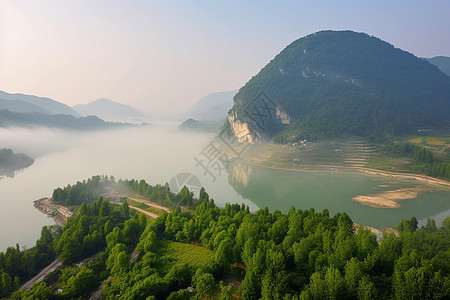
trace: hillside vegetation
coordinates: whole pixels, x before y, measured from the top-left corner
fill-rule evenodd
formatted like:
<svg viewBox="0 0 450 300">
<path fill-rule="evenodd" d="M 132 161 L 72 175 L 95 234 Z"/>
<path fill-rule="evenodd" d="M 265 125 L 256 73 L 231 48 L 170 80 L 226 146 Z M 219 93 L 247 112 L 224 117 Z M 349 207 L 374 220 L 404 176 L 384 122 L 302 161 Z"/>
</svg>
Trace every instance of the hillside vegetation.
<svg viewBox="0 0 450 300">
<path fill-rule="evenodd" d="M 450 125 L 450 77 L 441 72 L 436 66 L 375 37 L 362 33 L 347 31 L 323 31 L 309 35 L 290 44 L 243 87 L 234 98 L 234 104 L 231 114 L 236 114 L 239 121 L 248 123 L 251 134 L 265 136 L 281 143 L 297 141 L 302 138 L 313 139 L 350 134 L 367 137 L 376 138 L 388 135 L 400 135 L 425 127 L 444 127 Z M 248 116 L 252 103 L 261 92 L 265 93 L 281 110 L 290 116 L 290 125 L 272 123 L 262 130 Z"/>
<path fill-rule="evenodd" d="M 326 209 L 321 212 L 291 209 L 287 215 L 277 211 L 270 213 L 267 208 L 251 213 L 246 205 L 228 204 L 223 208 L 218 208 L 202 188 L 199 199 L 193 198 L 192 193 L 173 195 L 182 199 L 189 198 L 182 210 L 180 206 L 169 213 L 164 212 L 154 221 L 140 214 L 130 215 L 126 204 L 112 206 L 107 200 L 99 198 L 90 204 L 81 203 L 76 216 L 70 217 L 62 230 L 44 228 L 36 247 L 24 252 L 12 247 L 0 255 L 0 266 L 2 281 L 0 296 L 6 297 L 39 268 L 56 257 L 63 261 L 63 267 L 47 275 L 44 282 L 38 283 L 29 291 L 20 290 L 11 294 L 11 299 L 61 299 L 86 298 L 103 282 L 101 289 L 103 299 L 229 299 L 236 297 L 249 299 L 447 299 L 450 295 L 450 219 L 446 219 L 440 229 L 431 218 L 424 228 L 418 228 L 416 219 L 404 220 L 398 225 L 399 237 L 386 232 L 380 240 L 368 230 L 360 227 L 355 231 L 351 218 L 343 212 L 331 217 Z M 127 184 L 134 191 L 146 195 L 154 188 L 143 181 L 132 181 Z M 82 264 L 73 264 L 88 257 Z"/>
</svg>

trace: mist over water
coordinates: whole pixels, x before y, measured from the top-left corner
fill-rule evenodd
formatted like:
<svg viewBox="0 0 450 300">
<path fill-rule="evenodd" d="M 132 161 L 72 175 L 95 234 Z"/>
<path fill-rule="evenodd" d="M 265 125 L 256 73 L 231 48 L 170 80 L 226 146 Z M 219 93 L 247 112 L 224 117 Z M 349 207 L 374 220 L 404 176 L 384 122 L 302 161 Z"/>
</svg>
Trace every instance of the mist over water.
<svg viewBox="0 0 450 300">
<path fill-rule="evenodd" d="M 86 179 L 94 175 L 112 175 L 117 179 L 144 179 L 151 184 L 163 184 L 170 181 L 176 175 L 183 172 L 193 173 L 219 205 L 226 202 L 249 203 L 254 211 L 257 207 L 238 195 L 228 183 L 226 172 L 213 183 L 210 178 L 203 175 L 203 170 L 195 165 L 194 157 L 213 139 L 213 134 L 203 134 L 179 132 L 175 123 L 161 123 L 153 126 L 96 132 L 81 132 L 46 129 L 26 129 L 20 128 L 0 130 L 1 147 L 11 148 L 16 152 L 22 152 L 34 158 L 36 162 L 31 166 L 16 173 L 14 178 L 3 177 L 0 181 L 0 202 L 2 206 L 0 213 L 0 225 L 3 229 L 0 238 L 0 251 L 17 243 L 31 247 L 39 236 L 42 225 L 54 224 L 53 220 L 48 218 L 33 207 L 33 201 L 43 197 L 50 197 L 54 189 Z"/>
<path fill-rule="evenodd" d="M 375 178 L 356 173 L 323 173 L 293 172 L 248 165 L 241 162 L 231 163 L 229 169 L 216 176 L 215 182 L 194 160 L 205 149 L 214 138 L 214 134 L 181 132 L 177 130 L 178 123 L 159 123 L 151 126 L 96 132 L 86 132 L 66 131 L 40 128 L 34 129 L 15 128 L 11 129 L 0 129 L 0 147 L 12 148 L 16 152 L 22 152 L 35 159 L 35 164 L 16 173 L 13 178 L 3 177 L 0 181 L 0 225 L 2 229 L 0 236 L 0 251 L 4 251 L 8 246 L 15 246 L 17 242 L 21 246 L 32 247 L 39 236 L 42 226 L 56 223 L 33 207 L 33 201 L 45 197 L 50 197 L 55 188 L 73 184 L 96 175 L 111 175 L 117 179 L 143 179 L 152 184 L 163 184 L 170 181 L 180 173 L 188 173 L 196 176 L 217 205 L 222 206 L 227 202 L 247 204 L 252 212 L 267 205 L 271 211 L 278 209 L 286 214 L 291 206 L 304 210 L 312 207 L 318 211 L 328 208 L 331 216 L 338 212 L 347 212 L 355 222 L 379 228 L 396 225 L 404 218 L 415 216 L 421 219 L 421 225 L 427 217 L 435 217 L 438 222 L 450 214 L 450 191 L 425 192 L 415 199 L 402 201 L 402 208 L 372 208 L 350 200 L 354 195 L 367 195 L 390 189 L 408 187 L 412 183 L 389 180 L 385 177 Z"/>
</svg>

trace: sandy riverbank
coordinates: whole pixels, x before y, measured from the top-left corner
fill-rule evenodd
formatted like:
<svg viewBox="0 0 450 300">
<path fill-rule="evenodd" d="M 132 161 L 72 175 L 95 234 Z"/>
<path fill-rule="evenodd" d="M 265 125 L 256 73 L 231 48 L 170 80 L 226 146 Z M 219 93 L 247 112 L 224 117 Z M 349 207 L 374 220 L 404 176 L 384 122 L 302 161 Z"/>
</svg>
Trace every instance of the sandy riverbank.
<svg viewBox="0 0 450 300">
<path fill-rule="evenodd" d="M 301 172 L 326 172 L 335 173 L 339 172 L 356 173 L 361 173 L 371 175 L 381 176 L 394 178 L 406 180 L 410 180 L 419 181 L 427 184 L 434 185 L 445 186 L 450 188 L 450 181 L 443 180 L 429 176 L 417 174 L 407 173 L 399 173 L 379 170 L 367 168 L 346 166 L 322 165 L 303 165 L 297 168 L 293 167 L 284 167 L 272 165 L 253 160 L 246 159 L 242 159 L 243 162 L 252 165 L 260 166 L 278 170 L 294 171 Z"/>
<path fill-rule="evenodd" d="M 323 165 L 316 165 L 304 166 L 297 168 L 292 168 L 273 165 L 269 165 L 255 161 L 244 159 L 243 162 L 247 164 L 265 167 L 278 170 L 282 170 L 298 172 L 322 172 L 337 173 L 341 172 L 346 173 L 358 173 L 370 176 L 381 176 L 395 179 L 408 181 L 414 183 L 420 187 L 404 188 L 395 190 L 387 191 L 381 193 L 366 195 L 359 195 L 351 199 L 354 201 L 371 207 L 380 208 L 400 208 L 402 200 L 413 199 L 422 193 L 427 191 L 438 190 L 450 190 L 450 182 L 424 175 L 405 173 L 398 173 L 358 167 Z"/>
<path fill-rule="evenodd" d="M 49 217 L 53 218 L 58 225 L 63 226 L 66 222 L 68 217 L 72 216 L 73 214 L 69 209 L 61 205 L 55 204 L 51 202 L 52 198 L 44 198 L 34 201 L 34 207 Z"/>
<path fill-rule="evenodd" d="M 382 193 L 366 195 L 360 195 L 352 198 L 353 201 L 360 203 L 367 206 L 378 208 L 397 208 L 401 207 L 399 202 L 403 200 L 416 198 L 419 194 L 425 191 L 425 190 L 417 188 L 404 188 L 402 189 L 394 190 L 382 192 Z"/>
</svg>

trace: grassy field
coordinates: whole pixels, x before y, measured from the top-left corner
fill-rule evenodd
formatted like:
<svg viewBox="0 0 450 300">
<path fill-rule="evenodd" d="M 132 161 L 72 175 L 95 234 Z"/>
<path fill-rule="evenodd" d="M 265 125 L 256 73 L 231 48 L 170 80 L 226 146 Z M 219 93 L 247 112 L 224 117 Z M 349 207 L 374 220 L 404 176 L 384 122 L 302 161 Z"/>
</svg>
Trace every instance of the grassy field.
<svg viewBox="0 0 450 300">
<path fill-rule="evenodd" d="M 163 269 L 168 270 L 174 265 L 180 263 L 186 263 L 195 268 L 208 268 L 214 261 L 215 256 L 214 252 L 204 247 L 195 245 L 171 241 L 160 241 L 159 247 L 156 252 L 162 257 L 162 261 L 164 261 Z"/>
</svg>

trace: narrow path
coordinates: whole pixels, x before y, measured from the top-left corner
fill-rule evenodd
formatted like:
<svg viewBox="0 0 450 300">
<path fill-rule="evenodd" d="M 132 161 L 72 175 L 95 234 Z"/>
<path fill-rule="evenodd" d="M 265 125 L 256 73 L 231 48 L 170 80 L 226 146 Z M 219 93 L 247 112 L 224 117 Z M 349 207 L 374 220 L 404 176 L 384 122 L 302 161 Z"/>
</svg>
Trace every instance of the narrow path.
<svg viewBox="0 0 450 300">
<path fill-rule="evenodd" d="M 159 217 L 159 216 L 153 213 L 149 212 L 137 207 L 129 205 L 129 207 L 135 210 L 145 214 L 150 217 L 155 219 Z"/>
<path fill-rule="evenodd" d="M 58 259 L 56 259 L 50 264 L 46 267 L 34 277 L 24 284 L 21 288 L 27 291 L 31 289 L 34 283 L 37 283 L 43 281 L 46 275 L 51 272 L 55 271 L 56 269 L 62 265 L 62 262 Z"/>
<path fill-rule="evenodd" d="M 149 206 L 160 210 L 164 210 L 169 213 L 170 213 L 170 209 L 167 209 L 169 208 L 157 204 L 149 201 L 148 200 L 140 199 L 130 197 L 126 197 L 129 199 L 133 201 L 134 201 L 138 202 L 143 203 Z"/>
<path fill-rule="evenodd" d="M 102 299 L 102 294 L 103 288 L 105 284 L 111 277 L 110 275 L 108 278 L 103 281 L 102 282 L 99 287 L 95 291 L 91 293 L 88 299 L 91 300 L 95 300 Z"/>
<path fill-rule="evenodd" d="M 130 256 L 130 263 L 132 263 L 136 261 L 139 256 L 139 254 L 137 250 L 137 246 L 132 252 Z"/>
</svg>

